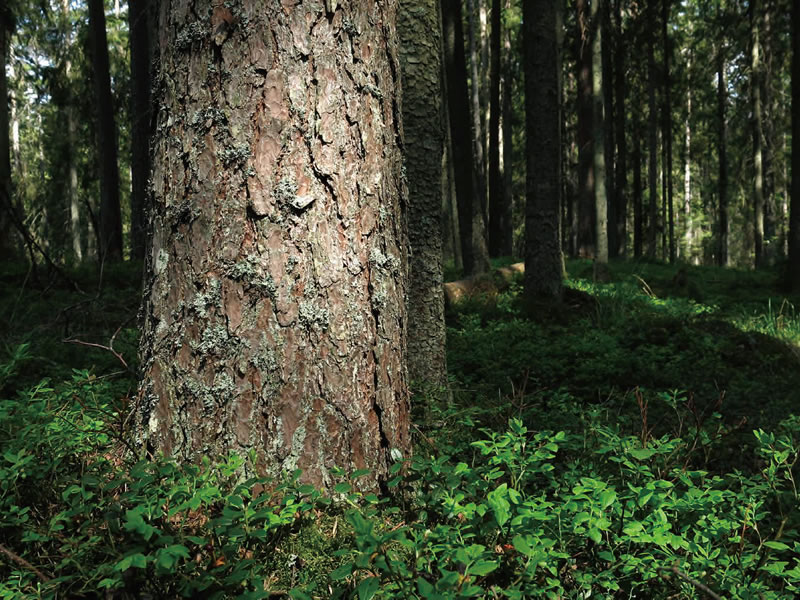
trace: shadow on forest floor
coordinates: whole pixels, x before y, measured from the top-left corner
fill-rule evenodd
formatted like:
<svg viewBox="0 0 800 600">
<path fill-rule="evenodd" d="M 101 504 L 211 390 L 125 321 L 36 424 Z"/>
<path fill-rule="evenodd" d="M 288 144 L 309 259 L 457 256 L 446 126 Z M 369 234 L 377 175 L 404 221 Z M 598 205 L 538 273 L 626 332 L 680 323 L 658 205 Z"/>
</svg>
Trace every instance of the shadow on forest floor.
<svg viewBox="0 0 800 600">
<path fill-rule="evenodd" d="M 541 305 L 525 308 L 519 300 L 519 284 L 493 298 L 474 298 L 447 312 L 449 370 L 465 406 L 477 398 L 519 397 L 533 404 L 531 420 L 535 420 L 537 402 L 560 390 L 588 403 L 603 403 L 636 421 L 641 415 L 634 391 L 639 390 L 645 399 L 667 394 L 683 398 L 699 416 L 719 412 L 727 425 L 736 426 L 748 441 L 754 428 L 771 429 L 794 410 L 800 398 L 800 315 L 795 314 L 795 298 L 788 298 L 779 291 L 778 271 L 753 272 L 701 267 L 684 267 L 686 279 L 675 282 L 678 268 L 659 264 L 620 262 L 611 264 L 609 283 L 592 283 L 592 265 L 586 261 L 571 261 L 568 266 L 570 277 L 562 306 Z M 651 424 L 676 428 L 675 415 L 662 413 L 651 403 Z"/>
</svg>

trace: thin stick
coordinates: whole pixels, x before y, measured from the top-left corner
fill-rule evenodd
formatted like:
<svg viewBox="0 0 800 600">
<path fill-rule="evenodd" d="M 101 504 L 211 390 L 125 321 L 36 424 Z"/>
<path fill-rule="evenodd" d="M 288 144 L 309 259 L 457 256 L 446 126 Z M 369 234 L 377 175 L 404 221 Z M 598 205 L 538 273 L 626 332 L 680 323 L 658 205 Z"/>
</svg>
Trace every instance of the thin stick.
<svg viewBox="0 0 800 600">
<path fill-rule="evenodd" d="M 64 343 L 71 343 L 105 350 L 110 352 L 119 360 L 126 370 L 131 371 L 127 363 L 121 355 L 111 347 L 100 344 L 95 343 L 87 342 L 81 340 L 69 338 L 61 341 Z"/>
<path fill-rule="evenodd" d="M 48 582 L 53 578 L 47 575 L 38 569 L 26 560 L 0 544 L 0 552 L 16 563 L 32 572 L 43 582 Z"/>
<path fill-rule="evenodd" d="M 677 577 L 694 586 L 698 589 L 706 594 L 714 600 L 723 600 L 723 598 L 717 594 L 706 585 L 681 572 L 677 566 L 673 566 L 669 568 L 658 568 L 659 572 L 670 572 L 677 576 Z"/>
</svg>

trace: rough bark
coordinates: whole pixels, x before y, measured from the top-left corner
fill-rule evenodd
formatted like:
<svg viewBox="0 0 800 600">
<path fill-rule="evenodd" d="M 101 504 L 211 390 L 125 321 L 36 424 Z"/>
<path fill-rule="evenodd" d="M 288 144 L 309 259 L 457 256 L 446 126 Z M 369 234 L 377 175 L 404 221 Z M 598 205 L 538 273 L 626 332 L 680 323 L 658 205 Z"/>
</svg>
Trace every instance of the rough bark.
<svg viewBox="0 0 800 600">
<path fill-rule="evenodd" d="M 88 0 L 89 18 L 95 98 L 95 107 L 97 119 L 97 148 L 100 176 L 100 190 L 101 194 L 99 226 L 100 236 L 100 255 L 102 260 L 121 260 L 123 248 L 121 212 L 120 205 L 117 136 L 111 87 L 108 48 L 103 0 Z"/>
<path fill-rule="evenodd" d="M 658 224 L 657 163 L 657 133 L 658 121 L 656 105 L 656 78 L 655 43 L 656 21 L 655 2 L 651 2 L 647 10 L 647 27 L 649 31 L 647 37 L 647 83 L 648 105 L 648 173 L 649 205 L 648 218 L 649 222 L 648 235 L 648 257 L 656 258 L 658 234 Z"/>
<path fill-rule="evenodd" d="M 578 187 L 577 196 L 577 255 L 591 258 L 595 253 L 595 222 L 596 214 L 594 190 L 593 149 L 593 129 L 592 72 L 590 22 L 589 8 L 586 0 L 576 0 L 578 34 L 576 38 L 577 96 Z"/>
<path fill-rule="evenodd" d="M 408 295 L 408 370 L 411 381 L 424 382 L 442 390 L 447 388 L 442 260 L 441 190 L 443 139 L 441 72 L 441 24 L 438 0 L 400 0 L 398 16 L 403 87 L 402 109 L 406 174 L 408 178 L 409 212 L 408 234 L 410 247 Z"/>
<path fill-rule="evenodd" d="M 458 202 L 459 226 L 465 275 L 488 271 L 489 261 L 486 234 L 473 151 L 473 138 L 471 122 L 466 62 L 460 0 L 441 0 L 443 24 L 443 38 L 449 123 L 456 192 Z"/>
<path fill-rule="evenodd" d="M 727 97 L 725 72 L 726 64 L 724 53 L 724 44 L 720 43 L 717 56 L 717 124 L 718 176 L 718 250 L 717 261 L 719 266 L 728 266 L 728 237 L 729 231 L 728 208 L 728 179 L 727 156 L 727 118 L 726 113 Z"/>
<path fill-rule="evenodd" d="M 792 40 L 791 77 L 791 124 L 792 136 L 791 159 L 791 172 L 795 174 L 800 173 L 800 0 L 792 0 L 791 15 Z M 800 178 L 795 175 L 790 179 L 791 198 L 788 249 L 789 258 L 787 276 L 789 287 L 796 292 L 800 291 Z"/>
<path fill-rule="evenodd" d="M 151 52 L 149 13 L 151 0 L 129 0 L 128 12 L 131 78 L 131 180 L 132 186 L 130 204 L 131 217 L 130 232 L 131 258 L 144 259 L 146 234 L 145 219 L 145 212 L 150 164 L 149 143 L 150 139 L 151 107 L 150 76 Z"/>
<path fill-rule="evenodd" d="M 490 47 L 491 53 L 489 113 L 489 183 L 489 250 L 490 256 L 501 256 L 503 252 L 503 224 L 504 210 L 503 183 L 500 166 L 500 142 L 501 104 L 500 100 L 501 76 L 501 0 L 493 0 L 491 19 Z"/>
<path fill-rule="evenodd" d="M 560 188 L 560 138 L 558 69 L 556 37 L 556 9 L 553 0 L 526 0 L 523 5 L 525 69 L 526 160 L 526 210 L 525 231 L 526 238 L 524 290 L 527 298 L 542 297 L 560 299 L 562 292 L 562 260 L 559 235 Z"/>
<path fill-rule="evenodd" d="M 371 489 L 386 477 L 392 461 L 410 453 L 406 365 L 406 207 L 402 163 L 395 2 L 391 0 L 354 0 L 344 3 L 281 3 L 172 0 L 160 3 L 157 36 L 159 70 L 153 93 L 159 110 L 154 134 L 152 240 L 147 256 L 141 356 L 143 377 L 137 402 L 137 442 L 187 461 L 227 453 L 256 454 L 256 471 L 273 475 L 301 468 L 304 481 L 330 486 L 333 468 L 370 470 L 372 475 L 358 480 Z"/>
<path fill-rule="evenodd" d="M 607 263 L 609 242 L 608 235 L 608 202 L 606 180 L 606 130 L 604 85 L 602 51 L 604 0 L 593 0 L 591 5 L 593 34 L 591 47 L 592 61 L 592 93 L 593 151 L 595 230 L 595 252 L 594 257 L 598 263 Z"/>
</svg>

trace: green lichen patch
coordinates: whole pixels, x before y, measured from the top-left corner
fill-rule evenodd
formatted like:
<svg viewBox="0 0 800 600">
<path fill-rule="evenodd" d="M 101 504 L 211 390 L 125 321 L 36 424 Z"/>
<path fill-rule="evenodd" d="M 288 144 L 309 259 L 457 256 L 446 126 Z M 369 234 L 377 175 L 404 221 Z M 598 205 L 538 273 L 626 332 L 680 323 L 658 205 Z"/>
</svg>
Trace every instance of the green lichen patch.
<svg viewBox="0 0 800 600">
<path fill-rule="evenodd" d="M 239 143 L 227 147 L 220 151 L 219 157 L 225 167 L 228 167 L 239 164 L 243 164 L 250 156 L 251 152 L 249 144 L 245 143 Z"/>
<path fill-rule="evenodd" d="M 217 279 L 211 279 L 208 284 L 208 288 L 203 292 L 198 292 L 190 304 L 190 308 L 201 318 L 207 318 L 209 315 L 209 307 L 221 308 L 221 282 Z"/>
<path fill-rule="evenodd" d="M 308 301 L 303 301 L 299 303 L 298 319 L 300 324 L 304 327 L 310 330 L 315 329 L 323 331 L 327 330 L 329 326 L 329 310 L 317 306 L 313 303 Z"/>
<path fill-rule="evenodd" d="M 179 32 L 177 36 L 175 45 L 178 50 L 188 50 L 195 42 L 199 42 L 205 39 L 208 35 L 208 30 L 202 23 L 195 21 L 183 27 Z"/>
</svg>

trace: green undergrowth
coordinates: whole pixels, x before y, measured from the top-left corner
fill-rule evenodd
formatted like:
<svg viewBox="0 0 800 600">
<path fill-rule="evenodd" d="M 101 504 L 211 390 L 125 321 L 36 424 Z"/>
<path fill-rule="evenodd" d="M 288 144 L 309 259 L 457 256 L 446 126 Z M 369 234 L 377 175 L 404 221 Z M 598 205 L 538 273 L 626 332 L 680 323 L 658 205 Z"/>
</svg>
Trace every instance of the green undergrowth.
<svg viewBox="0 0 800 600">
<path fill-rule="evenodd" d="M 415 457 L 393 465 L 384 496 L 358 491 L 360 473 L 340 474 L 336 488 L 325 492 L 304 484 L 299 471 L 279 480 L 249 477 L 251 458 L 231 456 L 197 465 L 177 465 L 168 460 L 136 461 L 128 450 L 127 397 L 134 380 L 116 354 L 132 365 L 137 331 L 111 339 L 134 308 L 136 287 L 123 267 L 111 274 L 117 281 L 100 294 L 21 284 L 23 274 L 5 279 L 18 287 L 0 297 L 16 316 L 6 319 L 0 354 L 0 598 L 427 598 L 659 598 L 794 598 L 800 595 L 800 518 L 797 486 L 800 421 L 793 413 L 799 392 L 797 299 L 781 295 L 776 272 L 748 273 L 687 267 L 687 281 L 677 281 L 675 267 L 643 263 L 614 263 L 601 279 L 590 263 L 574 261 L 562 305 L 528 304 L 520 299 L 520 281 L 496 295 L 472 298 L 448 311 L 448 357 L 453 398 L 421 391 L 416 395 Z M 72 344 L 64 354 L 61 309 L 86 299 L 83 313 L 70 308 L 69 333 L 115 350 Z M 93 285 L 88 273 L 80 288 Z"/>
</svg>

